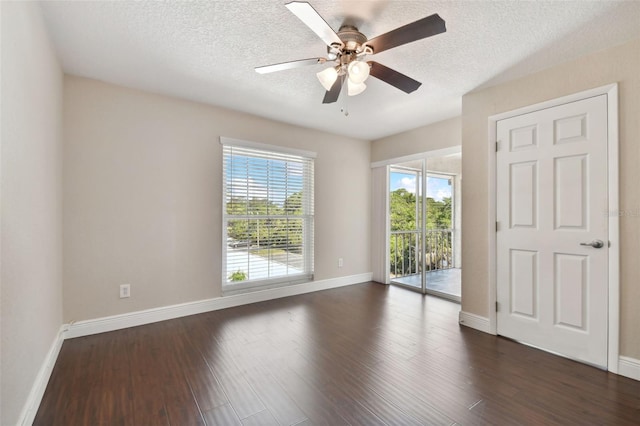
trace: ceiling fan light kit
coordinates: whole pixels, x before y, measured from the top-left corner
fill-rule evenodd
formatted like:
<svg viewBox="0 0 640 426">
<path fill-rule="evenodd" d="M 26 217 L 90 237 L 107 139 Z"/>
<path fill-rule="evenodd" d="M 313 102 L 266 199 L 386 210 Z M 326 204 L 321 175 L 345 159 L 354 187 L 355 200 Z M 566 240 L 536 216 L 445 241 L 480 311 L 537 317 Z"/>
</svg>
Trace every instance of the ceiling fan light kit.
<svg viewBox="0 0 640 426">
<path fill-rule="evenodd" d="M 376 37 L 370 40 L 355 27 L 350 25 L 343 25 L 336 33 L 308 2 L 293 1 L 284 5 L 292 12 L 320 38 L 327 44 L 327 58 L 313 58 L 259 67 L 254 69 L 261 74 L 323 63 L 331 63 L 331 66 L 317 73 L 318 79 L 326 91 L 323 103 L 332 103 L 337 101 L 345 81 L 347 86 L 347 95 L 354 96 L 363 92 L 367 88 L 365 82 L 370 75 L 408 93 L 415 91 L 421 83 L 399 72 L 373 61 L 364 61 L 365 56 L 375 54 L 395 47 L 442 33 L 446 31 L 445 22 L 439 15 L 434 14 Z"/>
<path fill-rule="evenodd" d="M 327 91 L 330 91 L 332 86 L 334 85 L 339 76 L 346 75 L 348 79 L 348 96 L 354 96 L 363 92 L 366 88 L 364 82 L 368 77 L 370 73 L 370 67 L 368 63 L 360 61 L 354 60 L 346 67 L 346 72 L 344 66 L 332 67 L 327 68 L 317 73 L 318 80 Z"/>
</svg>

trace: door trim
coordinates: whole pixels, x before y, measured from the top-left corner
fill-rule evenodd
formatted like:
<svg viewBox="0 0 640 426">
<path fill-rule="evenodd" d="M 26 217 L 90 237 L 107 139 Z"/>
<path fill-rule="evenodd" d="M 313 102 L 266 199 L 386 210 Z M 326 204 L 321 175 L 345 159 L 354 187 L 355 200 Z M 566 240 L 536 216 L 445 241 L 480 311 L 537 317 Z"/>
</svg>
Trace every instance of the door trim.
<svg viewBox="0 0 640 426">
<path fill-rule="evenodd" d="M 613 373 L 618 373 L 619 350 L 619 300 L 620 296 L 619 255 L 619 172 L 618 147 L 619 143 L 618 126 L 618 84 L 614 83 L 506 112 L 490 116 L 488 120 L 488 142 L 489 146 L 488 167 L 488 220 L 489 240 L 488 244 L 489 322 L 489 329 L 492 334 L 497 334 L 497 316 L 495 308 L 497 299 L 496 216 L 496 165 L 496 152 L 495 148 L 497 122 L 504 119 L 601 95 L 607 95 L 608 177 L 608 220 L 610 245 L 608 263 L 608 348 L 607 369 Z"/>
</svg>

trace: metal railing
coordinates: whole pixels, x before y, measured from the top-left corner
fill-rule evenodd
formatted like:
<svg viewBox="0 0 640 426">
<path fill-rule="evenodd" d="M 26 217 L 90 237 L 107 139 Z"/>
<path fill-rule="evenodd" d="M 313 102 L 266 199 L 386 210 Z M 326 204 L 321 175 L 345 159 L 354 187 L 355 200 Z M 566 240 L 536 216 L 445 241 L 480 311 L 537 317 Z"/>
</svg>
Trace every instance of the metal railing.
<svg viewBox="0 0 640 426">
<path fill-rule="evenodd" d="M 423 262 L 418 258 L 421 248 L 421 243 L 422 233 L 419 231 L 391 231 L 390 246 L 390 270 L 392 277 L 401 277 L 421 273 L 423 268 L 426 271 L 449 269 L 454 267 L 453 256 L 453 229 L 434 229 L 425 231 L 425 257 Z"/>
</svg>

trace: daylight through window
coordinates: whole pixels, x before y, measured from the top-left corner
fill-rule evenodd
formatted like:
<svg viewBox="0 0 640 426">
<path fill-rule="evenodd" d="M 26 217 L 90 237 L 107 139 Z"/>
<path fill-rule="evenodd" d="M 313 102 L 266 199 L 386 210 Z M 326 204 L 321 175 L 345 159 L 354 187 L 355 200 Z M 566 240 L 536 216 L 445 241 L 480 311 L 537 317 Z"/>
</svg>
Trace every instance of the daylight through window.
<svg viewBox="0 0 640 426">
<path fill-rule="evenodd" d="M 224 164 L 223 189 L 224 198 L 223 231 L 226 241 L 223 251 L 223 289 L 226 293 L 249 288 L 308 281 L 313 278 L 313 170 L 314 164 L 313 153 L 294 154 L 281 148 L 240 141 L 228 141 L 223 139 L 223 160 Z"/>
</svg>

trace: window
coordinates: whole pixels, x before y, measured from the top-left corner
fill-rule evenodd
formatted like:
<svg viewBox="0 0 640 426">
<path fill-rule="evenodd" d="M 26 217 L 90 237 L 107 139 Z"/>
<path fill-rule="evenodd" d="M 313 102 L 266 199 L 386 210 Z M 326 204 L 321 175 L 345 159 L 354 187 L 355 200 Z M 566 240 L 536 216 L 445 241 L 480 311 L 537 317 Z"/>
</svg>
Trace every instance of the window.
<svg viewBox="0 0 640 426">
<path fill-rule="evenodd" d="M 248 142 L 222 138 L 223 150 L 223 234 L 225 243 L 223 250 L 223 291 L 228 294 L 253 288 L 259 288 L 303 282 L 313 279 L 313 232 L 314 224 L 313 199 L 314 153 Z"/>
</svg>

